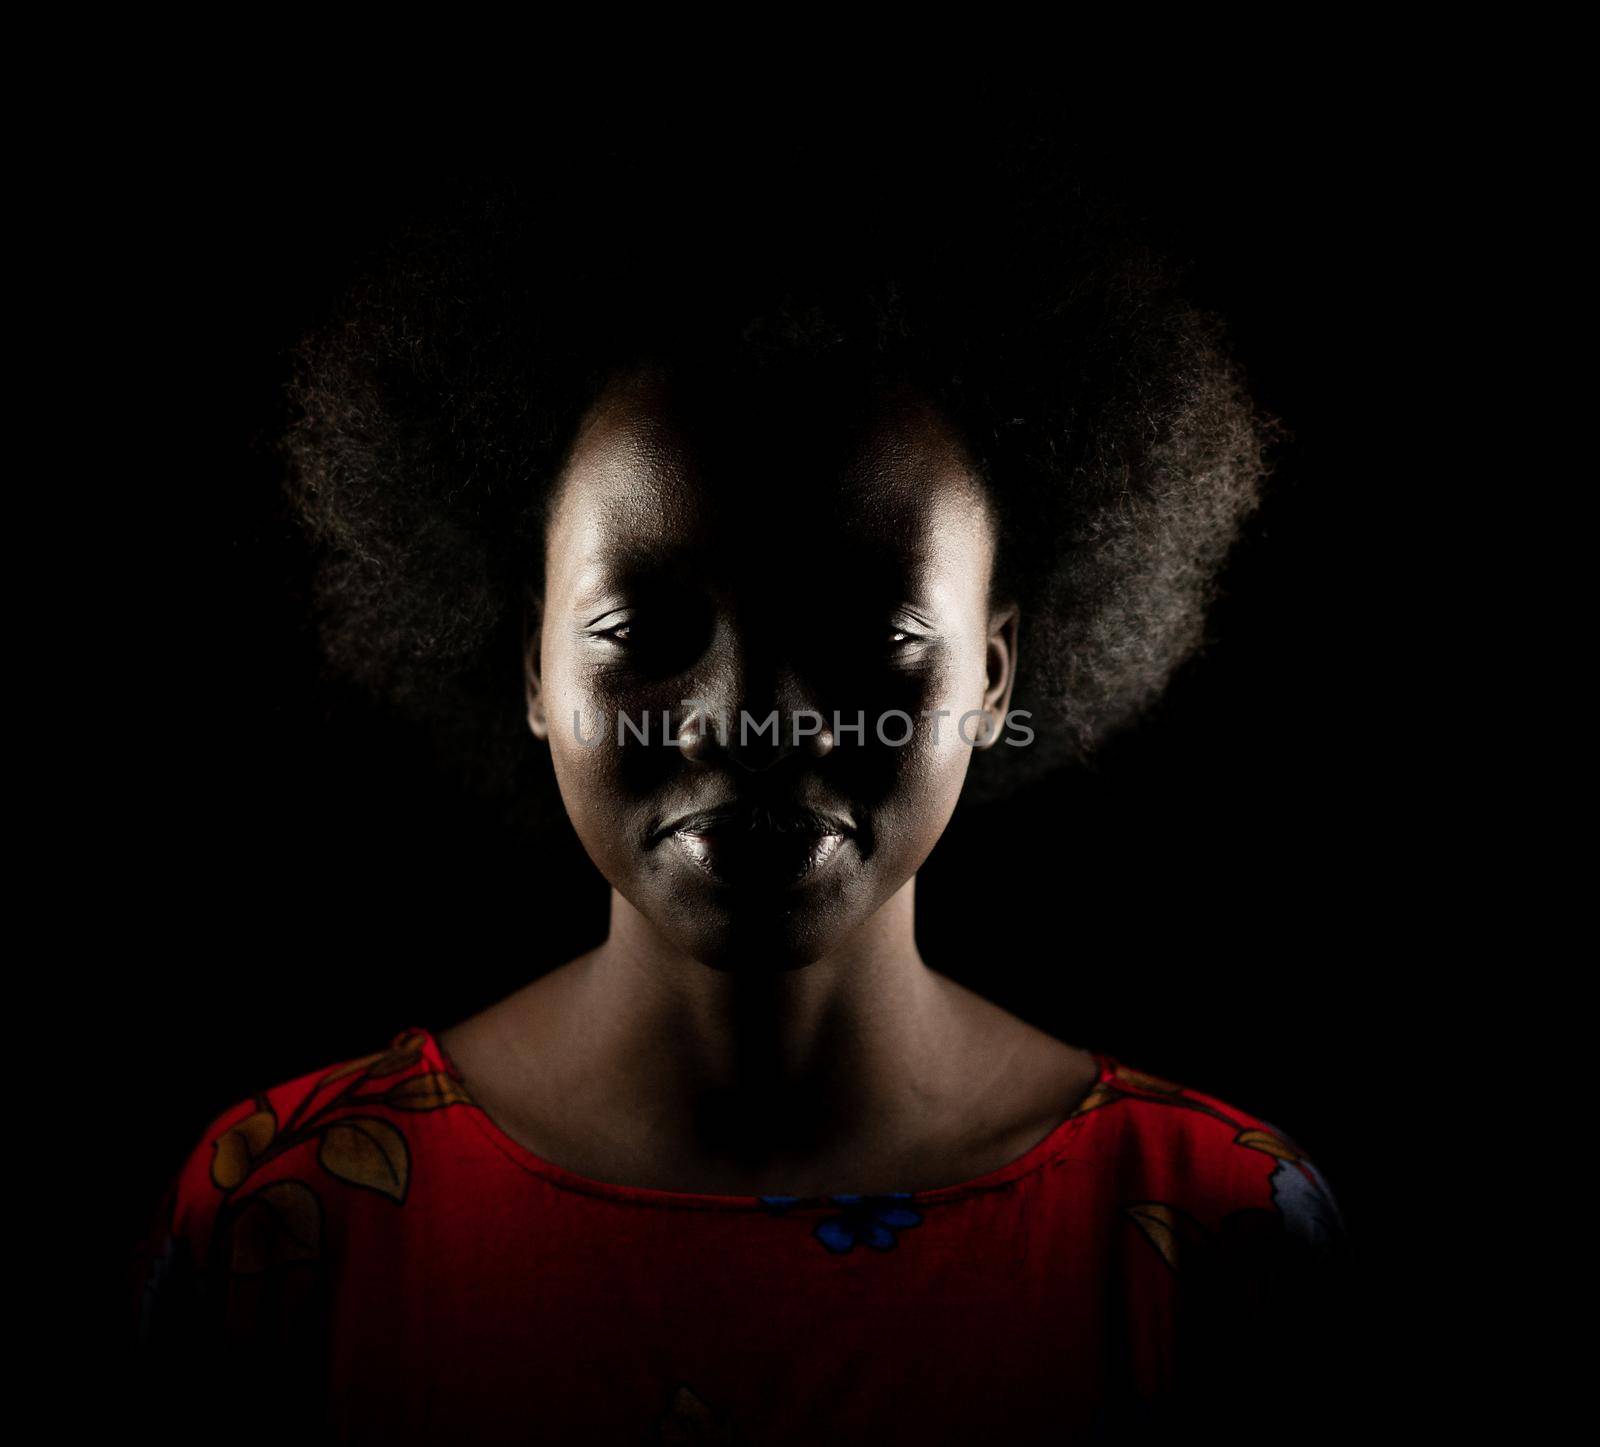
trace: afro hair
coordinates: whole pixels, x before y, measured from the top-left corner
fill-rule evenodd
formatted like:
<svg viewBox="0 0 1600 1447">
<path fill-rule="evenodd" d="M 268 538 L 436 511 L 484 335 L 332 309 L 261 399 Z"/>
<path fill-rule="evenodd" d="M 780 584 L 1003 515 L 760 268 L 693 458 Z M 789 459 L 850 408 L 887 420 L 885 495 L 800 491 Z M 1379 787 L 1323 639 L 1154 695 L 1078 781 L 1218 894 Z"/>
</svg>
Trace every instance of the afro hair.
<svg viewBox="0 0 1600 1447">
<path fill-rule="evenodd" d="M 988 490 L 1001 530 L 995 587 L 1021 604 L 1020 671 L 1012 706 L 1032 712 L 1033 745 L 978 755 L 967 797 L 992 798 L 1093 751 L 1159 697 L 1176 668 L 1201 646 L 1218 575 L 1266 476 L 1275 423 L 1256 405 L 1226 346 L 1221 320 L 1184 299 L 1180 269 L 1144 243 L 1123 210 L 1086 187 L 1048 145 L 988 152 L 780 149 L 761 163 L 692 164 L 619 154 L 457 182 L 418 211 L 328 318 L 296 347 L 282 447 L 288 493 L 317 547 L 316 611 L 329 661 L 427 725 L 467 780 L 517 809 L 553 807 L 548 759 L 524 728 L 520 648 L 524 603 L 541 584 L 546 503 L 564 452 L 587 406 L 620 368 L 647 363 L 752 368 L 818 362 L 920 387 L 956 426 Z"/>
</svg>

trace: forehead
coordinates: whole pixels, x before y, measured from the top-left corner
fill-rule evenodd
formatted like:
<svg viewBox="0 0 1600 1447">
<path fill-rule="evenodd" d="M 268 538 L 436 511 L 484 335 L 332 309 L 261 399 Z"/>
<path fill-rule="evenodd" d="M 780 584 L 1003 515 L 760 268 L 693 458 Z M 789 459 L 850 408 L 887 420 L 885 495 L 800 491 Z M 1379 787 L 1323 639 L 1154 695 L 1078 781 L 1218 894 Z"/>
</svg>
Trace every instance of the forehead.
<svg viewBox="0 0 1600 1447">
<path fill-rule="evenodd" d="M 954 570 L 987 574 L 993 547 L 992 523 L 983 486 L 955 432 L 933 407 L 907 387 L 858 392 L 827 383 L 712 387 L 642 375 L 612 382 L 585 418 L 564 465 L 549 537 L 548 580 L 564 573 L 575 587 L 601 574 L 691 569 L 698 575 L 782 574 L 787 563 L 884 577 Z"/>
</svg>

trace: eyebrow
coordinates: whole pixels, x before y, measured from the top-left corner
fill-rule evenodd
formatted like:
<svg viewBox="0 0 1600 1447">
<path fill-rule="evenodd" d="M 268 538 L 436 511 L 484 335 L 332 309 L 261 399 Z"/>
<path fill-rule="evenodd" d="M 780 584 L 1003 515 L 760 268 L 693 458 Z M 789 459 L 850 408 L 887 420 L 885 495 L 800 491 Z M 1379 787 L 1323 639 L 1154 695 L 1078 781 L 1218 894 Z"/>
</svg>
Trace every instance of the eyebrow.
<svg viewBox="0 0 1600 1447">
<path fill-rule="evenodd" d="M 573 611 L 587 610 L 618 593 L 645 594 L 704 588 L 708 579 L 725 573 L 727 550 L 707 540 L 639 543 L 624 537 L 606 537 L 593 548 L 581 563 L 572 594 Z M 919 547 L 907 550 L 905 538 L 892 539 L 870 533 L 865 536 L 837 539 L 810 576 L 825 575 L 835 596 L 848 594 L 854 602 L 878 605 L 904 604 L 931 615 L 941 610 L 936 592 L 926 586 L 936 551 Z M 767 549 L 759 537 L 752 540 L 744 566 L 762 574 Z"/>
<path fill-rule="evenodd" d="M 680 545 L 665 550 L 637 548 L 618 543 L 608 545 L 584 564 L 578 576 L 573 596 L 575 607 L 588 606 L 611 592 L 653 588 L 702 579 L 706 574 L 704 550 Z"/>
</svg>

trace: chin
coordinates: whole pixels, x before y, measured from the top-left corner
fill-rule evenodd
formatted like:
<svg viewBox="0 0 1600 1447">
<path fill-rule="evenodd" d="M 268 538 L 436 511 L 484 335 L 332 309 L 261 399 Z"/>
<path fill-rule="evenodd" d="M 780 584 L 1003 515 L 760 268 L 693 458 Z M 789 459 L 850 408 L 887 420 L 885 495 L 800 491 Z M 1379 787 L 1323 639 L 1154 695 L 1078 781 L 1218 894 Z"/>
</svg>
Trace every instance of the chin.
<svg viewBox="0 0 1600 1447">
<path fill-rule="evenodd" d="M 718 971 L 757 975 L 786 972 L 815 963 L 841 942 L 849 932 L 847 923 L 832 911 L 753 901 L 746 907 L 735 906 L 687 925 L 680 923 L 671 934 L 695 960 Z"/>
</svg>

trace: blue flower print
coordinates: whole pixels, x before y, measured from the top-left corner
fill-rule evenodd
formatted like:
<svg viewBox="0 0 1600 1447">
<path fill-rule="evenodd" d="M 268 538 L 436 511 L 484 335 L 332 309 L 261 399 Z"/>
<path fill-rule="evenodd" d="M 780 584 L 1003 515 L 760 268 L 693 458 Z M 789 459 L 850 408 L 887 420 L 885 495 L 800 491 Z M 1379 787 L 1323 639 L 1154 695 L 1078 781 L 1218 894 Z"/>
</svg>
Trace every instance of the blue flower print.
<svg viewBox="0 0 1600 1447">
<path fill-rule="evenodd" d="M 1289 1235 L 1315 1247 L 1326 1249 L 1339 1245 L 1345 1239 L 1345 1227 L 1336 1199 L 1321 1172 L 1292 1138 L 1264 1120 L 1263 1125 L 1295 1153 L 1294 1159 L 1280 1159 L 1270 1179 L 1272 1195 Z"/>
<path fill-rule="evenodd" d="M 1308 1161 L 1303 1159 L 1298 1162 L 1281 1161 L 1270 1178 L 1273 1198 L 1282 1215 L 1289 1234 L 1314 1247 L 1326 1249 L 1337 1245 L 1344 1234 L 1343 1222 L 1336 1202 L 1320 1172 Z"/>
<path fill-rule="evenodd" d="M 825 1201 L 841 1208 L 839 1213 L 825 1218 L 816 1225 L 812 1234 L 832 1253 L 847 1253 L 860 1243 L 879 1251 L 891 1250 L 897 1243 L 897 1232 L 921 1224 L 922 1214 L 903 1203 L 911 1200 L 911 1192 L 873 1194 L 838 1194 L 820 1198 L 781 1196 L 764 1196 L 760 1198 L 774 1214 L 781 1214 L 798 1204 L 816 1204 Z"/>
</svg>

